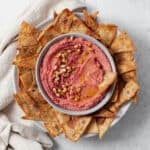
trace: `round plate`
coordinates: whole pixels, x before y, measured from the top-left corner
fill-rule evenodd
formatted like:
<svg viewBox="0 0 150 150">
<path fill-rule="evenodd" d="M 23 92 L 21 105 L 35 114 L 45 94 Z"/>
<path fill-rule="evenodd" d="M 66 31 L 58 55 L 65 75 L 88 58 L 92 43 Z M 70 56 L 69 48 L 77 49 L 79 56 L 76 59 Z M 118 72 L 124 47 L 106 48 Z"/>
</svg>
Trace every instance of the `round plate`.
<svg viewBox="0 0 150 150">
<path fill-rule="evenodd" d="M 133 102 L 129 102 L 127 103 L 120 108 L 119 112 L 118 112 L 116 117 L 113 121 L 111 125 L 112 128 L 115 124 L 116 124 L 121 120 L 128 110 L 132 103 Z M 18 90 L 18 80 L 16 68 L 14 65 L 13 72 L 14 72 L 13 81 L 14 91 L 17 92 Z M 37 121 L 33 121 L 34 124 L 41 129 L 46 132 L 46 131 L 42 123 L 43 122 Z M 45 21 L 38 25 L 37 28 L 41 29 L 43 27 L 53 20 L 51 19 L 49 19 Z M 86 138 L 89 137 L 95 136 L 98 134 L 88 134 L 86 135 L 82 136 Z M 76 14 L 80 17 L 82 17 L 82 14 L 78 13 Z M 118 30 L 117 32 L 119 33 L 120 31 Z"/>
</svg>

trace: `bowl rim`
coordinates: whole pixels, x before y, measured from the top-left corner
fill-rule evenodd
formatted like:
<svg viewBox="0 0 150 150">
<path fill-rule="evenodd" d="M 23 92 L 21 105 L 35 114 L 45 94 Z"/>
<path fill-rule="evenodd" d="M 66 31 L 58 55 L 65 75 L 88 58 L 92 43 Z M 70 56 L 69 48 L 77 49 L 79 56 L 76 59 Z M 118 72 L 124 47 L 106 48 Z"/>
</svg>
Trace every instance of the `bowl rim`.
<svg viewBox="0 0 150 150">
<path fill-rule="evenodd" d="M 44 98 L 52 107 L 61 112 L 65 114 L 78 116 L 87 115 L 88 115 L 95 112 L 99 110 L 105 105 L 106 105 L 112 96 L 115 89 L 116 84 L 116 80 L 113 84 L 109 89 L 108 91 L 102 100 L 98 103 L 92 107 L 86 110 L 77 111 L 71 110 L 66 109 L 60 106 L 53 102 L 44 89 L 44 88 L 41 82 L 40 75 L 40 67 L 42 63 L 44 57 L 49 49 L 49 47 L 55 43 L 56 43 L 62 39 L 66 37 L 71 37 L 71 36 L 75 37 L 79 37 L 87 40 L 97 45 L 103 52 L 107 57 L 111 65 L 113 73 L 114 72 L 116 72 L 116 66 L 114 60 L 109 51 L 101 42 L 90 36 L 85 34 L 76 32 L 71 32 L 73 33 L 62 34 L 54 38 L 48 42 L 47 43 L 42 49 L 39 55 L 36 63 L 35 72 L 36 81 L 38 88 L 40 92 Z"/>
</svg>

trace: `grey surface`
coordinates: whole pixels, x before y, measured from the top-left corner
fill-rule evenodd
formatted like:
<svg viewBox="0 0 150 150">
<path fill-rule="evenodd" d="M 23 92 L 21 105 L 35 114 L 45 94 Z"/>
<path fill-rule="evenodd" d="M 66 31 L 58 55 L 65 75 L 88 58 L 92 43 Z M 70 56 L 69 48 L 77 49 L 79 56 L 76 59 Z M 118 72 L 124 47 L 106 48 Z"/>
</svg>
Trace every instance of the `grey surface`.
<svg viewBox="0 0 150 150">
<path fill-rule="evenodd" d="M 118 25 L 121 30 L 126 30 L 130 34 L 134 41 L 137 48 L 136 56 L 136 60 L 138 65 L 138 78 L 140 83 L 141 89 L 139 95 L 139 102 L 137 106 L 132 106 L 125 116 L 121 121 L 108 131 L 104 138 L 100 141 L 97 137 L 93 137 L 86 139 L 81 140 L 77 143 L 73 143 L 66 139 L 58 136 L 55 140 L 55 145 L 54 150 L 150 150 L 150 90 L 150 0 L 139 1 L 141 0 L 114 0 L 98 0 L 94 1 L 96 2 L 91 2 L 91 0 L 84 1 L 94 10 L 94 8 L 99 8 L 101 11 L 101 15 L 102 15 L 101 19 L 108 22 L 112 22 Z"/>
</svg>

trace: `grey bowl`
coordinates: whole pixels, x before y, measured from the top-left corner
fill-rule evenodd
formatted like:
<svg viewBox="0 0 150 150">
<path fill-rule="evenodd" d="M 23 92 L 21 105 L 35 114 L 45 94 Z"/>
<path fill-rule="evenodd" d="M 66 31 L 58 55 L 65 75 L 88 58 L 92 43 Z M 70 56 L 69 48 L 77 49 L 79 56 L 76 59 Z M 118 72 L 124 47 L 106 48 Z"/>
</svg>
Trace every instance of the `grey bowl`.
<svg viewBox="0 0 150 150">
<path fill-rule="evenodd" d="M 63 108 L 60 106 L 54 103 L 47 94 L 42 85 L 40 77 L 40 67 L 44 57 L 48 50 L 50 46 L 54 45 L 53 44 L 66 37 L 70 37 L 71 36 L 76 37 L 80 37 L 92 42 L 93 43 L 97 45 L 97 46 L 101 48 L 101 49 L 107 57 L 109 59 L 112 69 L 113 72 L 116 72 L 116 67 L 113 59 L 111 55 L 108 50 L 103 44 L 92 37 L 84 34 L 78 33 L 69 33 L 67 34 L 63 34 L 59 36 L 48 42 L 44 48 L 42 50 L 37 60 L 36 67 L 36 72 L 35 70 L 36 76 L 36 81 L 40 92 L 45 99 L 52 107 L 61 112 L 65 114 L 72 115 L 80 116 L 83 115 L 87 115 L 95 112 L 103 107 L 110 99 L 114 91 L 116 84 L 116 82 L 111 86 L 102 100 L 96 105 L 91 108 L 87 109 L 88 110 L 76 111 L 70 110 Z"/>
</svg>

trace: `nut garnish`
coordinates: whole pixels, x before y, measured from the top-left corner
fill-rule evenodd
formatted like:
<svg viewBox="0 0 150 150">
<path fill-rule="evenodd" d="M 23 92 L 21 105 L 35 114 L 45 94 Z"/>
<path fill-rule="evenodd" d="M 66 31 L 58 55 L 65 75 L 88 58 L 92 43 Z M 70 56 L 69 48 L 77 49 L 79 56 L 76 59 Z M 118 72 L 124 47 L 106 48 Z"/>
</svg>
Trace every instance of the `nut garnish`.
<svg viewBox="0 0 150 150">
<path fill-rule="evenodd" d="M 70 40 L 73 40 L 74 38 L 74 36 L 72 36 L 71 35 Z"/>
</svg>

